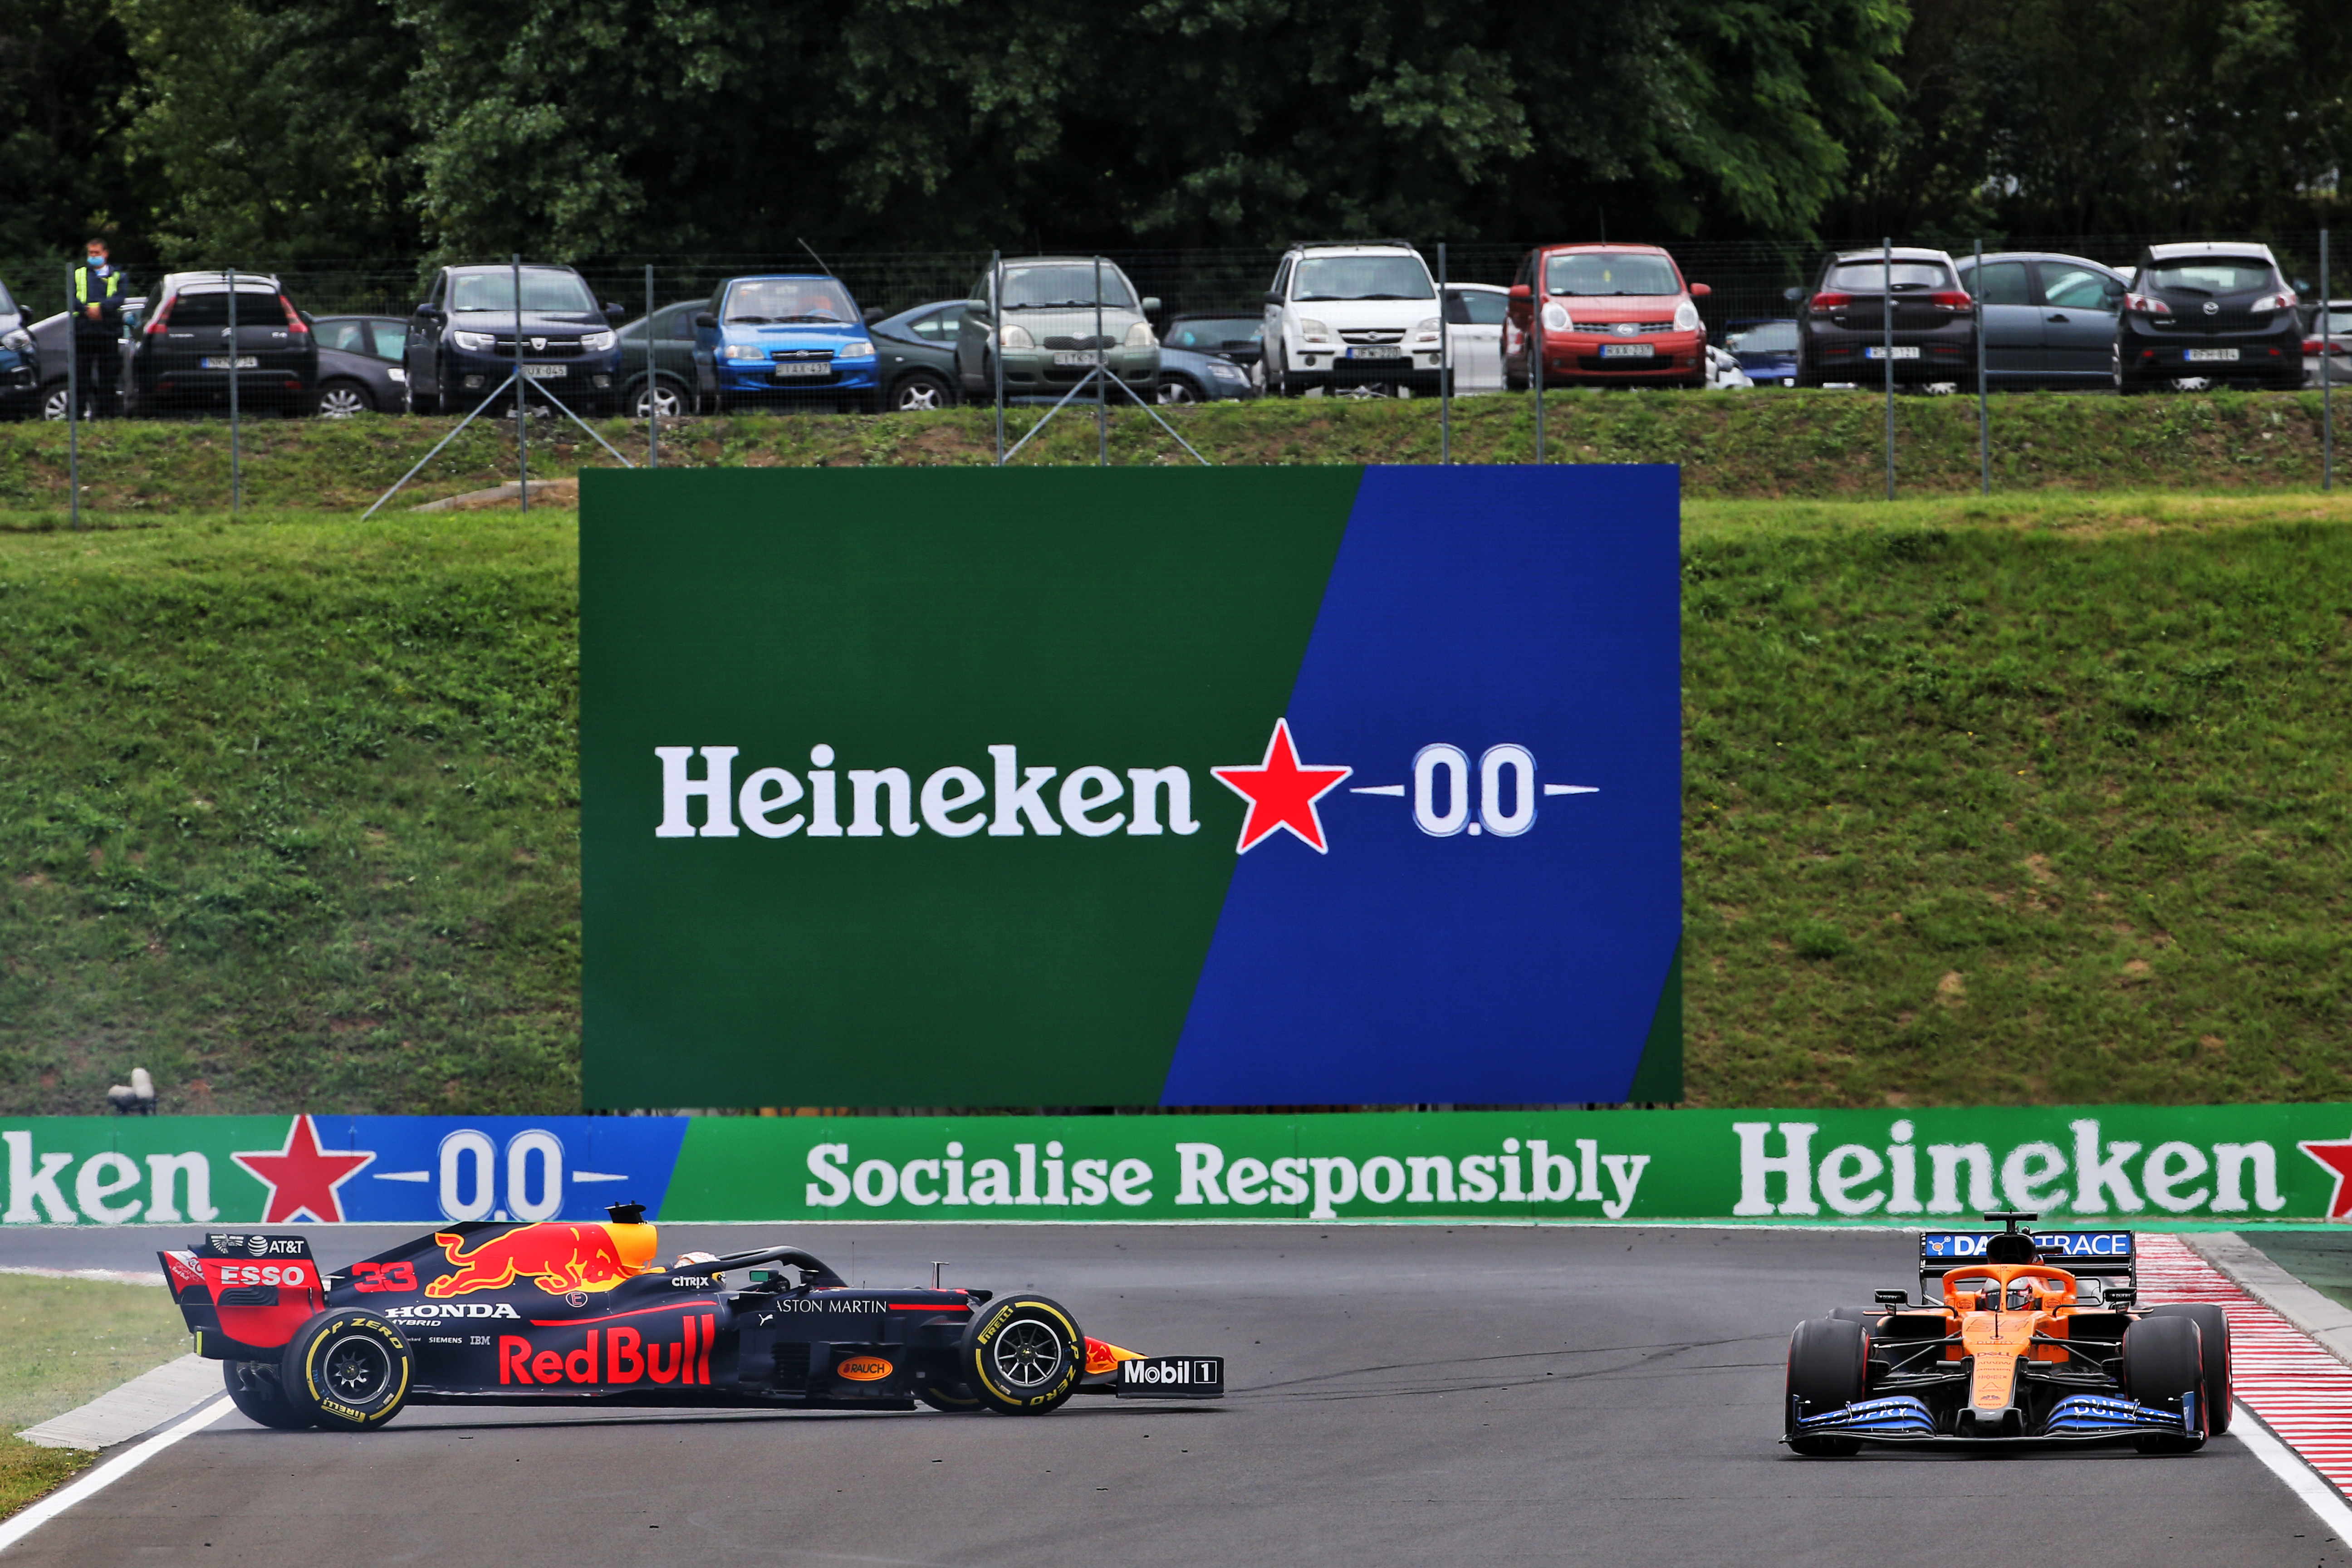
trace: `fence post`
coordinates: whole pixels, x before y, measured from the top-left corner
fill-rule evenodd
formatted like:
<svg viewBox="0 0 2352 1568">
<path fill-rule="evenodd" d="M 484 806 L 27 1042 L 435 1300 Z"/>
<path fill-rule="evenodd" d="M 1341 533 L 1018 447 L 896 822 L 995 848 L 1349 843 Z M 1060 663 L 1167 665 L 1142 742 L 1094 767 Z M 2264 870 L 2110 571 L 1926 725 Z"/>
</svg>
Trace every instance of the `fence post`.
<svg viewBox="0 0 2352 1568">
<path fill-rule="evenodd" d="M 1102 259 L 1098 254 L 1093 258 L 1094 270 L 1095 316 L 1094 351 L 1095 363 L 1093 371 L 1097 391 L 1098 448 L 1098 466 L 1108 467 L 1107 388 L 1108 350 L 1104 344 L 1101 276 Z"/>
<path fill-rule="evenodd" d="M 231 426 L 232 516 L 238 515 L 241 504 L 240 374 L 238 362 L 236 269 L 233 266 L 226 269 L 227 289 L 229 403 Z"/>
<path fill-rule="evenodd" d="M 79 315 L 75 292 L 75 269 L 68 266 L 66 294 L 68 380 L 66 413 L 68 428 L 68 471 L 71 527 L 78 531 L 81 526 L 78 460 L 80 395 L 79 384 Z"/>
<path fill-rule="evenodd" d="M 1987 356 L 1982 312 L 1983 268 L 1980 237 L 1973 241 L 1975 267 L 1970 279 L 1973 284 L 1972 310 L 1976 331 L 1976 374 L 1979 395 L 1980 468 L 1980 493 L 1990 496 L 1989 408 L 1986 375 Z"/>
<path fill-rule="evenodd" d="M 527 377 L 524 373 L 521 298 L 519 253 L 510 253 L 514 293 L 513 347 L 516 390 L 515 415 L 517 422 L 520 512 L 527 515 L 529 508 Z"/>
<path fill-rule="evenodd" d="M 645 335 L 646 360 L 646 386 L 649 427 L 648 468 L 658 468 L 658 384 L 656 378 L 656 337 L 654 319 L 656 307 L 654 268 L 650 262 L 646 267 L 646 300 Z"/>
<path fill-rule="evenodd" d="M 1005 463 L 1005 423 L 1004 382 L 1002 361 L 1004 318 L 1002 257 L 1000 251 L 992 251 L 989 310 L 987 327 L 989 337 L 989 359 L 992 369 L 995 430 L 995 463 L 1000 468 Z"/>
<path fill-rule="evenodd" d="M 1895 302 L 1892 286 L 1891 237 L 1883 237 L 1883 291 L 1882 303 L 1885 400 L 1886 500 L 1893 500 L 1895 493 L 1895 374 L 1893 321 Z"/>
<path fill-rule="evenodd" d="M 1543 312 L 1546 307 L 1544 271 L 1545 258 L 1538 252 L 1532 268 L 1528 349 L 1535 407 L 1535 461 L 1539 466 L 1546 462 L 1545 443 L 1546 433 L 1544 392 Z"/>
<path fill-rule="evenodd" d="M 1440 346 L 1441 465 L 1450 465 L 1450 406 L 1451 375 L 1450 340 L 1447 318 L 1448 296 L 1447 247 L 1444 241 L 1438 244 L 1438 311 Z"/>
<path fill-rule="evenodd" d="M 2332 375 L 2333 321 L 2330 307 L 2329 231 L 2323 226 L 2319 238 L 2320 270 L 2318 322 L 2323 399 L 2323 490 L 2332 490 Z"/>
</svg>

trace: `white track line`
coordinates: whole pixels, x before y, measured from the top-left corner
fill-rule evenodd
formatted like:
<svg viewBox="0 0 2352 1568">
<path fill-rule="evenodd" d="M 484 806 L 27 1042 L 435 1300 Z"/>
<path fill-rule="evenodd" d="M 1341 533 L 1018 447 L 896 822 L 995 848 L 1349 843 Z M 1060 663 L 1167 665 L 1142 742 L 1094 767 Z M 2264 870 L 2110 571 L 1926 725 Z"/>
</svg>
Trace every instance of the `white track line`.
<svg viewBox="0 0 2352 1568">
<path fill-rule="evenodd" d="M 2242 1404 L 2230 1432 L 2268 1468 L 2284 1482 L 2334 1534 L 2338 1543 L 2352 1543 L 2352 1507 L 2294 1453 L 2270 1432 Z"/>
<path fill-rule="evenodd" d="M 45 1522 L 114 1483 L 161 1452 L 212 1423 L 230 1406 L 225 1394 L 188 1417 L 101 1466 L 74 1484 L 34 1504 L 0 1524 L 0 1552 L 7 1549 Z"/>
</svg>

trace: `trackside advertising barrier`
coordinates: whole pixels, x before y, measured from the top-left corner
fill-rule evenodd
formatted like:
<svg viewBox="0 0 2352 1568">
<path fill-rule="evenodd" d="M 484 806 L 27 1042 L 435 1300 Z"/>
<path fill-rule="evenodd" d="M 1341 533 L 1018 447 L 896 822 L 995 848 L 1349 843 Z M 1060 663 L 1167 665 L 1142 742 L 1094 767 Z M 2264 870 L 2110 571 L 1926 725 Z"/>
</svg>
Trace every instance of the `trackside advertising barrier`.
<svg viewBox="0 0 2352 1568">
<path fill-rule="evenodd" d="M 2115 1224 L 2302 1222 L 2352 1219 L 2352 1105 L 1868 1110 L 1695 1110 L 965 1118 L 36 1118 L 5 1121 L 7 1225 L 167 1223 L 237 1224 L 593 1219 L 610 1203 L 636 1201 L 665 1221 L 692 1221 L 1598 1220 L 1923 1224 L 2003 1208 Z"/>
</svg>

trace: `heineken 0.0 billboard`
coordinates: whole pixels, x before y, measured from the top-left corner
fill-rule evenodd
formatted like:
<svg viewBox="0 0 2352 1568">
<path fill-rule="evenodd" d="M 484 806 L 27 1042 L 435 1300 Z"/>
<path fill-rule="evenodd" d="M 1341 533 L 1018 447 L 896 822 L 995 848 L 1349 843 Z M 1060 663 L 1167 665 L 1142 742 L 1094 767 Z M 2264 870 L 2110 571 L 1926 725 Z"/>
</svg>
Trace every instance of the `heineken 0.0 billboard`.
<svg viewBox="0 0 2352 1568">
<path fill-rule="evenodd" d="M 1677 476 L 1670 467 L 1040 470 L 896 469 L 590 473 L 583 491 L 583 1095 L 593 1107 L 1628 1102 L 1680 1098 Z"/>
</svg>

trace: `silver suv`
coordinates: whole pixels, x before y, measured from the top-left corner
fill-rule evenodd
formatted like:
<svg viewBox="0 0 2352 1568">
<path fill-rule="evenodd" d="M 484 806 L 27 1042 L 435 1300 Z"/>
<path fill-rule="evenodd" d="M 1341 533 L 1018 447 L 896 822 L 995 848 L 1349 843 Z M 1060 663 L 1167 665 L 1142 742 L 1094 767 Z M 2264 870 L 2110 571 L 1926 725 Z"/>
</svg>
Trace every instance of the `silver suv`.
<svg viewBox="0 0 2352 1568">
<path fill-rule="evenodd" d="M 1267 395 L 1297 396 L 1314 388 L 1398 395 L 1435 393 L 1439 387 L 1440 324 L 1435 284 L 1419 251 L 1401 239 L 1358 242 L 1296 242 L 1287 248 L 1265 300 L 1264 352 L 1259 370 Z"/>
</svg>

